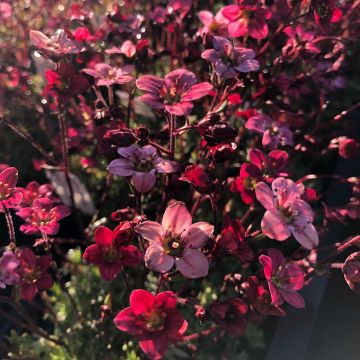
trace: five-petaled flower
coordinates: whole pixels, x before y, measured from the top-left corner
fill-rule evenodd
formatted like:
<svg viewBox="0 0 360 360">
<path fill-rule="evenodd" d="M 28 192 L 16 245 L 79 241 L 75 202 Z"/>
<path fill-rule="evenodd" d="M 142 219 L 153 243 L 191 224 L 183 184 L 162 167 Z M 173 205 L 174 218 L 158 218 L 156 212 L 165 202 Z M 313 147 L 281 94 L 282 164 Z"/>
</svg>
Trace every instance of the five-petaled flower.
<svg viewBox="0 0 360 360">
<path fill-rule="evenodd" d="M 19 274 L 21 279 L 20 284 L 21 295 L 24 300 L 29 301 L 33 300 L 37 292 L 47 290 L 52 287 L 54 282 L 52 277 L 47 270 L 50 267 L 52 260 L 51 256 L 47 255 L 37 257 L 31 249 L 26 247 L 21 252 L 19 256 L 20 263 Z"/>
<path fill-rule="evenodd" d="M 303 287 L 304 281 L 304 272 L 298 265 L 287 262 L 284 256 L 279 250 L 271 248 L 267 251 L 267 255 L 260 255 L 259 260 L 263 267 L 264 274 L 267 280 L 271 295 L 273 305 L 282 305 L 285 301 L 297 308 L 301 308 L 305 306 L 304 299 L 296 292 Z"/>
<path fill-rule="evenodd" d="M 262 114 L 256 114 L 248 119 L 245 125 L 247 129 L 263 134 L 262 140 L 262 144 L 264 147 L 268 147 L 272 149 L 277 148 L 279 144 L 284 145 L 288 145 L 293 146 L 293 135 L 287 124 L 283 122 L 276 120 L 272 120 L 269 116 Z"/>
<path fill-rule="evenodd" d="M 192 101 L 200 98 L 208 94 L 212 88 L 211 84 L 207 82 L 202 82 L 197 84 L 196 76 L 191 72 L 185 69 L 177 69 L 166 75 L 164 79 L 151 75 L 147 75 L 143 76 L 136 81 L 136 86 L 147 93 L 139 97 L 139 99 L 155 109 L 161 110 L 165 109 L 168 113 L 179 116 L 185 116 L 189 115 L 193 107 Z"/>
<path fill-rule="evenodd" d="M 230 5 L 226 6 L 222 9 L 222 13 L 225 18 L 229 20 L 228 27 L 228 32 L 230 37 L 238 37 L 248 35 L 256 39 L 264 39 L 268 34 L 268 26 L 266 22 L 271 16 L 271 12 L 265 8 L 257 6 L 245 5 Z"/>
<path fill-rule="evenodd" d="M 4 208 L 13 208 L 18 206 L 22 200 L 22 195 L 20 191 L 16 187 L 18 179 L 18 170 L 14 167 L 5 167 L 0 173 L 0 212 L 4 210 Z"/>
<path fill-rule="evenodd" d="M 95 84 L 98 86 L 110 86 L 116 84 L 123 84 L 131 81 L 134 78 L 121 68 L 113 67 L 105 63 L 99 63 L 95 65 L 94 69 L 88 68 L 83 69 L 83 72 L 95 78 Z"/>
<path fill-rule="evenodd" d="M 318 233 L 312 223 L 314 216 L 312 209 L 306 202 L 301 199 L 301 193 L 298 186 L 292 180 L 281 178 L 276 178 L 272 184 L 272 190 L 266 183 L 262 182 L 257 184 L 255 190 L 257 200 L 265 207 L 266 211 L 262 219 L 261 224 L 262 231 L 266 236 L 279 241 L 283 241 L 289 238 L 291 233 L 301 245 L 308 249 L 314 248 L 318 243 Z"/>
<path fill-rule="evenodd" d="M 132 227 L 127 221 L 117 226 L 113 231 L 104 226 L 101 226 L 96 229 L 94 236 L 96 244 L 88 246 L 83 255 L 83 259 L 87 262 L 92 263 L 98 266 L 102 278 L 107 281 L 113 280 L 120 272 L 124 266 L 129 267 L 135 267 L 141 260 L 141 254 L 137 248 L 133 245 L 129 245 L 129 238 L 128 233 L 133 231 Z"/>
<path fill-rule="evenodd" d="M 84 76 L 77 74 L 71 64 L 67 63 L 62 63 L 56 71 L 49 69 L 45 71 L 45 76 L 48 84 L 46 86 L 44 90 L 44 95 L 52 95 L 58 98 L 61 103 L 66 103 L 69 99 L 75 95 L 79 95 L 88 89 L 89 85 L 88 81 Z"/>
<path fill-rule="evenodd" d="M 233 46 L 229 40 L 223 37 L 215 36 L 212 41 L 213 49 L 206 49 L 201 55 L 202 58 L 214 65 L 214 68 L 217 75 L 225 79 L 234 78 L 240 73 L 246 73 L 252 71 L 256 71 L 259 69 L 259 65 L 258 61 L 254 59 L 256 53 L 251 49 Z"/>
<path fill-rule="evenodd" d="M 177 302 L 177 298 L 173 292 L 167 291 L 160 293 L 155 296 L 145 290 L 139 289 L 133 291 L 130 296 L 130 307 L 124 309 L 115 317 L 114 322 L 118 329 L 129 333 L 139 340 L 140 347 L 149 358 L 153 360 L 161 359 L 167 349 L 169 343 L 181 341 L 188 326 L 187 322 L 176 308 Z"/>
<path fill-rule="evenodd" d="M 55 235 L 59 230 L 60 224 L 57 222 L 70 214 L 70 210 L 67 206 L 63 205 L 58 205 L 54 204 L 54 202 L 47 198 L 38 198 L 33 201 L 32 206 L 23 208 L 15 213 L 24 220 L 25 220 L 25 224 L 20 226 L 20 230 L 26 234 L 40 234 Z"/>
<path fill-rule="evenodd" d="M 156 180 L 156 173 L 175 173 L 178 169 L 178 164 L 174 161 L 164 159 L 159 156 L 155 147 L 148 145 L 141 147 L 135 144 L 133 144 L 127 147 L 121 147 L 116 150 L 121 157 L 121 158 L 113 160 L 109 165 L 107 169 L 111 174 L 120 176 L 129 177 L 131 176 L 132 181 L 135 188 L 138 192 L 143 193 L 150 191 L 155 186 Z"/>
<path fill-rule="evenodd" d="M 208 260 L 204 254 L 200 250 L 206 243 L 212 235 L 214 227 L 206 222 L 199 222 L 192 224 L 192 218 L 184 203 L 180 202 L 175 202 L 167 207 L 162 220 L 162 224 L 152 221 L 146 221 L 137 226 L 134 230 L 150 243 L 145 255 L 145 263 L 148 268 L 161 272 L 167 272 L 173 267 L 174 263 L 182 275 L 188 278 L 197 278 L 206 276 L 208 274 L 209 264 Z"/>
</svg>

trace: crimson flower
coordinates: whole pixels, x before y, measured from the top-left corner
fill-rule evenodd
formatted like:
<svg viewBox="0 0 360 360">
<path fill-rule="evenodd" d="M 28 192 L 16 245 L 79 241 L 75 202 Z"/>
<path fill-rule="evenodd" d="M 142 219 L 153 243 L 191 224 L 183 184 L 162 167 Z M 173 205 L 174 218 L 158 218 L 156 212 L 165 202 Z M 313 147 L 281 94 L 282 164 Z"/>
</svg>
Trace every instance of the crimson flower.
<svg viewBox="0 0 360 360">
<path fill-rule="evenodd" d="M 197 278 L 206 276 L 208 273 L 209 265 L 208 258 L 200 251 L 212 235 L 214 227 L 206 222 L 199 222 L 192 224 L 192 217 L 183 202 L 173 202 L 165 211 L 161 224 L 153 221 L 145 221 L 138 225 L 134 230 L 150 243 L 145 255 L 145 263 L 148 268 L 161 272 L 167 272 L 173 267 L 174 263 L 182 275 L 188 278 Z"/>
<path fill-rule="evenodd" d="M 70 211 L 68 207 L 64 205 L 55 205 L 54 202 L 47 198 L 38 198 L 33 201 L 32 206 L 23 208 L 15 213 L 24 220 L 25 220 L 25 224 L 20 226 L 20 230 L 26 234 L 42 234 L 55 235 L 59 230 L 60 224 L 57 222 L 70 214 Z"/>
<path fill-rule="evenodd" d="M 61 103 L 66 103 L 72 96 L 80 94 L 87 90 L 89 86 L 89 84 L 87 80 L 84 76 L 76 74 L 76 73 L 71 64 L 67 63 L 62 63 L 56 71 L 49 69 L 45 71 L 45 76 L 48 83 L 44 90 L 44 95 L 52 95 L 58 98 Z"/>
<path fill-rule="evenodd" d="M 130 296 L 130 307 L 123 310 L 115 317 L 114 322 L 118 329 L 129 333 L 139 340 L 140 347 L 149 358 L 154 360 L 161 359 L 167 348 L 169 343 L 181 341 L 188 326 L 187 322 L 176 308 L 177 300 L 175 295 L 172 291 L 167 291 L 160 293 L 155 296 L 143 289 L 137 289 L 132 292 Z"/>
<path fill-rule="evenodd" d="M 189 115 L 193 107 L 192 101 L 200 98 L 208 94 L 212 88 L 211 84 L 207 82 L 197 83 L 196 76 L 191 72 L 185 69 L 177 69 L 166 75 L 164 79 L 151 75 L 147 75 L 143 76 L 136 81 L 136 86 L 147 93 L 139 97 L 139 99 L 153 108 L 160 110 L 165 110 L 171 114 L 179 116 L 185 116 Z"/>
<path fill-rule="evenodd" d="M 96 229 L 94 236 L 96 244 L 88 246 L 83 254 L 83 258 L 86 262 L 95 264 L 99 267 L 101 276 L 104 280 L 109 281 L 114 279 L 122 270 L 123 266 L 130 267 L 136 266 L 141 261 L 141 254 L 137 248 L 132 245 L 128 245 L 129 239 L 129 232 L 133 231 L 128 222 L 125 222 L 116 227 L 114 231 L 104 226 L 101 226 Z"/>
<path fill-rule="evenodd" d="M 230 219 L 227 215 L 223 217 L 225 225 L 216 241 L 218 246 L 228 252 L 232 255 L 237 257 L 242 263 L 247 263 L 253 260 L 254 256 L 254 253 L 246 242 L 246 233 L 244 228 L 239 219 Z"/>
<path fill-rule="evenodd" d="M 262 114 L 256 114 L 248 119 L 245 125 L 247 129 L 263 134 L 262 141 L 262 145 L 269 148 L 273 149 L 279 146 L 279 144 L 284 145 L 288 145 L 293 146 L 293 135 L 287 124 L 276 120 L 272 120 L 269 116 Z"/>
<path fill-rule="evenodd" d="M 228 300 L 212 304 L 209 309 L 209 312 L 214 321 L 222 328 L 226 331 L 235 336 L 242 336 L 245 334 L 246 326 L 246 320 L 245 315 L 248 310 L 248 306 L 244 301 L 239 298 L 234 298 Z"/>
<path fill-rule="evenodd" d="M 192 185 L 195 190 L 202 194 L 208 194 L 212 192 L 213 190 L 214 185 L 211 179 L 204 169 L 197 165 L 190 165 L 185 168 L 184 176 L 179 179 L 180 180 L 188 182 Z"/>
<path fill-rule="evenodd" d="M 342 270 L 345 279 L 350 288 L 357 293 L 360 293 L 360 252 L 355 252 L 350 255 L 347 258 L 344 263 Z"/>
<path fill-rule="evenodd" d="M 311 6 L 314 11 L 314 15 L 316 24 L 326 25 L 330 23 L 337 23 L 342 19 L 343 15 L 342 11 L 336 5 L 336 0 L 314 0 L 311 2 Z"/>
<path fill-rule="evenodd" d="M 245 284 L 245 290 L 251 302 L 251 306 L 258 312 L 262 315 L 267 316 L 267 315 L 280 316 L 285 316 L 285 312 L 277 305 L 273 304 L 270 291 L 267 282 L 259 282 L 256 276 L 250 276 Z"/>
<path fill-rule="evenodd" d="M 16 187 L 18 179 L 18 170 L 14 167 L 5 167 L 0 173 L 0 211 L 3 211 L 4 208 L 13 208 L 18 206 L 22 200 L 22 195 L 20 191 Z"/>
<path fill-rule="evenodd" d="M 113 67 L 105 63 L 96 64 L 94 69 L 88 68 L 83 69 L 83 72 L 95 78 L 95 84 L 98 86 L 110 86 L 116 84 L 123 84 L 129 82 L 133 79 L 127 72 L 120 68 Z"/>
<path fill-rule="evenodd" d="M 215 36 L 212 41 L 213 49 L 206 49 L 201 55 L 202 58 L 214 65 L 214 68 L 217 75 L 225 79 L 234 78 L 240 73 L 246 73 L 252 71 L 256 71 L 259 69 L 259 65 L 258 61 L 254 59 L 256 53 L 252 50 L 247 48 L 238 47 L 234 47 L 230 41 L 223 37 Z"/>
<path fill-rule="evenodd" d="M 276 249 L 269 249 L 266 255 L 260 255 L 259 260 L 263 267 L 264 274 L 267 280 L 270 291 L 273 305 L 282 305 L 285 301 L 297 308 L 301 308 L 305 306 L 304 299 L 296 292 L 303 287 L 304 281 L 304 272 L 298 265 L 286 262 L 286 259 L 280 251 Z"/>
<path fill-rule="evenodd" d="M 24 300 L 29 301 L 33 300 L 37 292 L 47 290 L 52 287 L 54 282 L 52 277 L 47 271 L 47 270 L 51 264 L 52 260 L 51 256 L 47 255 L 37 257 L 31 249 L 26 247 L 21 252 L 19 256 L 20 264 L 19 274 L 21 278 L 20 283 L 21 296 Z"/>
<path fill-rule="evenodd" d="M 306 202 L 301 199 L 301 194 L 299 188 L 293 181 L 282 178 L 276 178 L 272 184 L 272 189 L 263 182 L 257 184 L 255 190 L 257 199 L 267 210 L 261 222 L 262 231 L 266 236 L 279 241 L 283 241 L 289 238 L 291 233 L 299 243 L 307 249 L 311 249 L 319 244 L 318 234 L 312 223 L 314 216 L 311 208 Z"/>
<path fill-rule="evenodd" d="M 268 26 L 266 22 L 271 16 L 271 12 L 264 8 L 258 6 L 244 5 L 229 5 L 222 8 L 222 13 L 225 18 L 229 20 L 228 27 L 228 32 L 230 37 L 238 37 L 243 36 L 247 34 L 253 38 L 258 39 L 264 39 L 268 34 Z"/>
</svg>

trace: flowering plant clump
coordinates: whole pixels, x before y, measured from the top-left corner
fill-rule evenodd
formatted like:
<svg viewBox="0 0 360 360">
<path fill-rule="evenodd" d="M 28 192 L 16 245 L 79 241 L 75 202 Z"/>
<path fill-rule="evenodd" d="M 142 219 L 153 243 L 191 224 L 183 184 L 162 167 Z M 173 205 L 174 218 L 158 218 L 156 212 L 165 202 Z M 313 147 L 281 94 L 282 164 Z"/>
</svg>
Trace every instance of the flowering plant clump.
<svg viewBox="0 0 360 360">
<path fill-rule="evenodd" d="M 0 314 L 7 338 L 0 342 L 0 357 L 21 359 L 225 359 L 266 358 L 265 319 L 287 316 L 289 305 L 299 310 L 308 306 L 308 299 L 302 291 L 315 277 L 338 271 L 352 291 L 360 293 L 360 239 L 353 228 L 360 216 L 359 141 L 352 120 L 359 112 L 358 86 L 359 26 L 360 1 L 339 0 L 273 1 L 258 0 L 216 1 L 171 0 L 11 1 L 0 1 L 0 145 Z M 334 239 L 333 225 L 344 228 L 345 237 Z"/>
</svg>

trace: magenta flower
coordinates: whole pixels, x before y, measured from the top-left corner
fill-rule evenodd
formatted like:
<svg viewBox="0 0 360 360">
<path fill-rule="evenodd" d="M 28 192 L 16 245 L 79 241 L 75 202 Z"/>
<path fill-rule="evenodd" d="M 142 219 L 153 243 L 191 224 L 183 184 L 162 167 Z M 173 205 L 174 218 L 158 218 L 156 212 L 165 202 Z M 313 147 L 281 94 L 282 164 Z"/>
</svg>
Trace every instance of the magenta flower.
<svg viewBox="0 0 360 360">
<path fill-rule="evenodd" d="M 0 21 L 3 21 L 8 18 L 12 16 L 13 12 L 12 5 L 6 2 L 0 2 Z"/>
<path fill-rule="evenodd" d="M 129 229 L 121 225 L 120 225 L 113 231 L 104 226 L 101 226 L 96 229 L 94 236 L 96 244 L 87 247 L 82 258 L 87 262 L 92 263 L 99 267 L 101 276 L 104 280 L 109 281 L 114 279 L 122 270 L 123 266 L 130 267 L 136 266 L 141 261 L 141 254 L 135 246 L 128 244 L 128 237 L 126 233 Z"/>
<path fill-rule="evenodd" d="M 266 255 L 260 255 L 259 260 L 263 267 L 264 274 L 267 280 L 271 295 L 273 305 L 282 305 L 285 301 L 297 308 L 303 308 L 305 305 L 304 299 L 296 292 L 303 287 L 304 281 L 304 272 L 297 264 L 287 263 L 285 258 L 281 252 L 275 249 L 269 249 Z"/>
<path fill-rule="evenodd" d="M 148 192 L 155 186 L 156 180 L 156 173 L 175 173 L 178 169 L 178 164 L 174 161 L 164 159 L 159 156 L 155 147 L 148 145 L 140 148 L 138 145 L 133 144 L 127 147 L 119 147 L 117 151 L 121 158 L 113 160 L 108 167 L 108 171 L 114 175 L 129 177 L 131 176 L 133 184 L 136 190 L 141 193 Z"/>
<path fill-rule="evenodd" d="M 301 245 L 308 249 L 314 248 L 318 243 L 318 234 L 312 223 L 314 216 L 310 206 L 305 201 L 301 200 L 301 194 L 299 189 L 293 181 L 282 178 L 276 178 L 272 184 L 272 191 L 266 183 L 261 182 L 256 185 L 255 191 L 258 201 L 265 207 L 266 211 L 261 222 L 262 231 L 266 236 L 279 241 L 283 241 L 289 238 L 291 233 Z"/>
<path fill-rule="evenodd" d="M 98 86 L 110 86 L 116 84 L 123 84 L 131 81 L 134 78 L 131 76 L 122 69 L 113 67 L 105 63 L 96 64 L 94 69 L 86 68 L 82 71 L 95 78 L 95 84 Z"/>
<path fill-rule="evenodd" d="M 223 37 L 215 36 L 212 41 L 213 49 L 205 50 L 201 55 L 202 58 L 214 65 L 215 72 L 221 77 L 226 79 L 235 77 L 240 73 L 246 73 L 252 71 L 257 71 L 259 68 L 259 64 L 257 60 L 254 60 L 255 54 L 253 50 L 240 47 L 234 47 L 230 41 Z"/>
<path fill-rule="evenodd" d="M 174 202 L 165 211 L 161 224 L 153 221 L 146 221 L 137 226 L 134 230 L 150 243 L 145 255 L 145 262 L 147 267 L 163 273 L 169 271 L 175 263 L 177 268 L 184 277 L 191 278 L 205 277 L 208 273 L 209 263 L 206 257 L 200 250 L 212 235 L 214 227 L 208 223 L 204 222 L 199 222 L 192 224 L 192 218 L 184 203 L 180 202 Z"/>
<path fill-rule="evenodd" d="M 16 212 L 16 214 L 24 220 L 25 220 L 25 224 L 20 226 L 20 230 L 26 234 L 42 234 L 55 235 L 59 230 L 60 224 L 57 222 L 70 214 L 70 211 L 68 207 L 64 205 L 54 205 L 54 202 L 46 198 L 38 198 L 33 201 L 32 207 L 26 207 Z"/>
<path fill-rule="evenodd" d="M 251 117 L 246 121 L 245 127 L 250 130 L 263 134 L 262 143 L 263 146 L 273 149 L 279 146 L 279 144 L 284 145 L 288 145 L 293 146 L 293 135 L 287 124 L 276 120 L 272 120 L 269 116 L 262 114 L 258 114 Z"/>
<path fill-rule="evenodd" d="M 190 71 L 183 69 L 179 69 L 171 72 L 165 76 L 165 79 L 151 75 L 147 75 L 143 76 L 136 81 L 136 86 L 147 93 L 139 97 L 139 99 L 153 108 L 160 110 L 165 110 L 171 114 L 179 116 L 185 116 L 189 115 L 193 107 L 192 101 L 200 98 L 208 94 L 212 88 L 211 84 L 207 82 L 197 83 L 196 76 Z"/>
<path fill-rule="evenodd" d="M 271 12 L 264 8 L 256 6 L 244 5 L 229 5 L 222 8 L 222 13 L 225 18 L 229 20 L 228 27 L 229 37 L 238 37 L 243 36 L 247 34 L 253 38 L 258 39 L 264 39 L 268 34 L 268 26 L 266 22 L 271 16 Z"/>
<path fill-rule="evenodd" d="M 129 333 L 138 339 L 140 347 L 149 359 L 156 360 L 161 359 L 166 351 L 169 344 L 182 340 L 188 326 L 187 322 L 176 308 L 177 303 L 177 299 L 174 293 L 170 291 L 161 292 L 155 296 L 143 289 L 137 289 L 132 292 L 130 296 L 130 306 L 119 312 L 114 321 L 117 328 L 122 331 Z"/>
<path fill-rule="evenodd" d="M 13 208 L 18 206 L 22 200 L 22 195 L 20 191 L 16 187 L 18 179 L 18 170 L 14 167 L 5 167 L 0 173 L 0 211 L 3 211 L 4 207 L 7 208 Z"/>
<path fill-rule="evenodd" d="M 214 16 L 212 12 L 205 10 L 198 12 L 198 16 L 200 20 L 204 26 L 201 30 L 201 33 L 208 33 L 213 35 L 226 36 L 228 35 L 227 28 L 227 24 L 228 22 L 224 17 L 221 10 L 217 12 L 218 13 Z"/>
<path fill-rule="evenodd" d="M 20 264 L 19 274 L 21 278 L 20 283 L 21 296 L 24 300 L 29 301 L 33 300 L 37 292 L 47 290 L 52 287 L 54 282 L 53 279 L 47 270 L 50 267 L 52 260 L 51 256 L 46 255 L 42 256 L 35 256 L 34 252 L 29 248 L 24 248 L 21 252 L 19 256 Z"/>
<path fill-rule="evenodd" d="M 10 251 L 5 251 L 0 258 L 0 288 L 5 288 L 7 284 L 8 286 L 13 285 L 18 283 L 20 279 L 18 272 L 18 268 L 20 264 L 20 261 L 14 253 Z"/>
<path fill-rule="evenodd" d="M 21 192 L 23 197 L 20 206 L 23 207 L 31 207 L 33 203 L 36 198 L 48 198 L 54 201 L 58 200 L 53 194 L 54 191 L 50 184 L 46 184 L 40 185 L 39 183 L 35 181 L 30 181 L 25 188 L 20 187 L 16 188 Z"/>
</svg>

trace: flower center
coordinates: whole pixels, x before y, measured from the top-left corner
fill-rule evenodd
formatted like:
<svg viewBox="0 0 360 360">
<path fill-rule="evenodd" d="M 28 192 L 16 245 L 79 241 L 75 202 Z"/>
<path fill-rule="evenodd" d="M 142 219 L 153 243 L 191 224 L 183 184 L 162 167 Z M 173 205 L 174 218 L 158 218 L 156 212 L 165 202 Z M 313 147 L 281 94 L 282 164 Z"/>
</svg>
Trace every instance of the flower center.
<svg viewBox="0 0 360 360">
<path fill-rule="evenodd" d="M 290 223 L 294 221 L 295 217 L 298 215 L 298 211 L 290 208 L 291 207 L 281 207 L 279 208 L 280 214 L 281 214 L 283 218 L 286 223 Z"/>
<path fill-rule="evenodd" d="M 121 254 L 120 250 L 113 246 L 111 246 L 102 249 L 102 257 L 105 262 L 109 263 L 113 263 L 119 260 L 121 256 Z"/>
<path fill-rule="evenodd" d="M 25 273 L 23 276 L 23 281 L 27 283 L 28 284 L 32 284 L 37 282 L 40 278 L 42 273 L 40 269 L 38 268 L 33 269 L 31 268 L 25 268 Z"/>
<path fill-rule="evenodd" d="M 54 210 L 53 209 L 49 212 L 44 208 L 40 209 L 38 209 L 34 211 L 33 212 L 31 218 L 27 219 L 27 221 L 32 223 L 33 226 L 43 227 L 48 225 L 54 221 L 56 220 L 56 214 Z"/>
<path fill-rule="evenodd" d="M 162 245 L 165 252 L 167 254 L 174 257 L 181 257 L 182 254 L 185 247 L 183 242 L 181 238 L 178 236 L 174 237 L 171 233 L 170 235 L 166 235 L 163 239 Z"/>
<path fill-rule="evenodd" d="M 248 190 L 254 190 L 256 185 L 256 181 L 255 179 L 251 177 L 248 177 L 244 179 L 243 182 L 244 187 Z"/>
<path fill-rule="evenodd" d="M 13 188 L 7 183 L 0 182 L 0 200 L 4 200 L 8 199 L 11 195 L 13 191 Z"/>
<path fill-rule="evenodd" d="M 151 161 L 147 159 L 141 159 L 136 165 L 135 170 L 141 172 L 146 172 L 146 173 L 152 170 L 153 169 L 153 165 Z"/>
<path fill-rule="evenodd" d="M 166 317 L 166 313 L 160 311 L 156 309 L 144 315 L 144 319 L 146 322 L 146 328 L 150 331 L 158 331 L 163 330 Z"/>
<path fill-rule="evenodd" d="M 163 95 L 164 103 L 169 104 L 179 103 L 181 100 L 181 94 L 178 93 L 178 89 L 174 86 L 170 87 L 172 88 L 167 88 L 163 89 Z"/>
<path fill-rule="evenodd" d="M 55 85 L 60 91 L 66 93 L 70 91 L 71 87 L 71 78 L 61 78 Z"/>
</svg>

